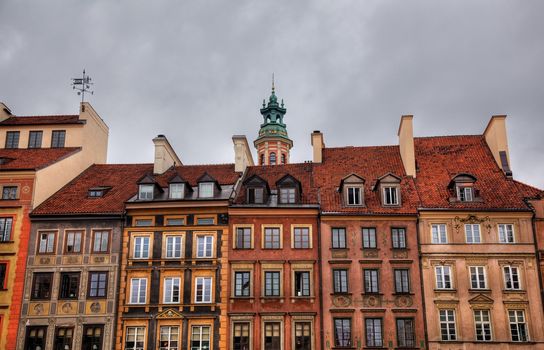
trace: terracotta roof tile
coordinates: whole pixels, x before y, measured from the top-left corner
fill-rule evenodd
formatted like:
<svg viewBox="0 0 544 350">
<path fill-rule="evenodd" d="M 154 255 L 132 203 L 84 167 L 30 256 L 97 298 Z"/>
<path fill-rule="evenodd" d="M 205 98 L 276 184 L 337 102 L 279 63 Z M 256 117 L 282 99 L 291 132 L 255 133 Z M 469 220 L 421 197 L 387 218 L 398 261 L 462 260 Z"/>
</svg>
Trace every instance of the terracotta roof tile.
<svg viewBox="0 0 544 350">
<path fill-rule="evenodd" d="M 238 179 L 241 175 L 241 173 L 235 172 L 235 168 L 234 164 L 215 164 L 211 165 L 183 165 L 170 169 L 163 174 L 154 177 L 161 187 L 168 187 L 168 182 L 177 175 L 178 175 L 192 186 L 197 186 L 197 180 L 206 173 L 217 181 L 221 185 L 227 184 L 231 185 L 235 184 Z"/>
<path fill-rule="evenodd" d="M 84 121 L 79 119 L 79 115 L 49 115 L 47 116 L 13 116 L 1 122 L 0 121 L 0 126 L 17 125 L 34 125 L 57 124 L 75 124 L 84 123 Z"/>
<path fill-rule="evenodd" d="M 81 150 L 79 147 L 68 147 L 66 148 L 51 148 L 29 149 L 0 149 L 0 158 L 2 161 L 0 164 L 0 171 L 29 170 L 38 170 L 48 166 Z"/>
</svg>

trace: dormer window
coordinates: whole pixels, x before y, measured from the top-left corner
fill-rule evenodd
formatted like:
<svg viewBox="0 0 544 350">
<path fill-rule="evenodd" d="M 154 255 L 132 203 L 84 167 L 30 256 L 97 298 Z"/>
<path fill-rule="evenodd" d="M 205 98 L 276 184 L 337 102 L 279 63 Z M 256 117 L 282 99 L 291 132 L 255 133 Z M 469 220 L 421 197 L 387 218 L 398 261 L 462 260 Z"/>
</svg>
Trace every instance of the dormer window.
<svg viewBox="0 0 544 350">
<path fill-rule="evenodd" d="M 264 201 L 264 188 L 248 188 L 247 190 L 247 194 L 248 198 L 247 199 L 249 204 L 262 204 Z"/>
<path fill-rule="evenodd" d="M 340 186 L 339 190 L 343 199 L 344 205 L 349 206 L 364 206 L 364 186 L 365 180 L 361 177 L 355 174 L 350 174 L 341 180 Z"/>
<path fill-rule="evenodd" d="M 383 189 L 383 201 L 384 205 L 397 205 L 399 204 L 398 197 L 398 188 L 393 186 L 384 186 Z"/>
<path fill-rule="evenodd" d="M 143 184 L 139 185 L 139 190 L 138 199 L 141 200 L 151 200 L 153 199 L 154 191 L 154 185 L 150 184 Z"/>
<path fill-rule="evenodd" d="M 296 189 L 294 188 L 280 188 L 280 203 L 285 204 L 292 204 L 296 203 Z"/>
<path fill-rule="evenodd" d="M 199 183 L 199 198 L 213 198 L 214 194 L 214 183 L 210 182 L 202 182 L 204 183 Z"/>
<path fill-rule="evenodd" d="M 375 184 L 371 190 L 376 191 L 380 194 L 382 206 L 399 206 L 401 203 L 401 195 L 400 190 L 401 178 L 391 173 L 388 173 L 378 178 Z"/>
<path fill-rule="evenodd" d="M 90 189 L 88 193 L 88 197 L 95 198 L 99 197 L 103 197 L 103 190 L 97 189 Z"/>
<path fill-rule="evenodd" d="M 457 197 L 459 201 L 465 202 L 469 202 L 473 201 L 473 188 L 468 186 L 457 186 Z"/>
<path fill-rule="evenodd" d="M 347 204 L 355 206 L 362 205 L 362 203 L 361 188 L 357 186 L 348 186 L 346 187 L 347 195 Z"/>
<path fill-rule="evenodd" d="M 451 196 L 450 201 L 471 202 L 479 200 L 478 198 L 478 192 L 475 188 L 476 179 L 473 175 L 465 173 L 457 175 L 453 177 L 449 184 L 448 188 L 450 189 Z"/>
<path fill-rule="evenodd" d="M 182 199 L 184 196 L 184 191 L 185 187 L 183 183 L 171 183 L 169 186 L 169 198 L 172 199 Z"/>
</svg>

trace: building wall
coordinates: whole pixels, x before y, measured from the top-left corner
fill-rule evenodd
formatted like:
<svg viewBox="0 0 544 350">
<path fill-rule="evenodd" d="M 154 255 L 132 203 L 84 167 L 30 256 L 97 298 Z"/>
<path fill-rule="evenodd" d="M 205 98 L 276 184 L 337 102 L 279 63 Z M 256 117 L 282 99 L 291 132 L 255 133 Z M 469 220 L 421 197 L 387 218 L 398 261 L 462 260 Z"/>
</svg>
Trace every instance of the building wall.
<svg viewBox="0 0 544 350">
<path fill-rule="evenodd" d="M 229 242 L 229 278 L 228 291 L 229 305 L 228 310 L 230 318 L 228 334 L 230 335 L 229 349 L 232 349 L 233 333 L 232 335 L 233 324 L 237 322 L 249 322 L 251 326 L 251 335 L 252 349 L 263 349 L 264 322 L 281 322 L 282 340 L 282 350 L 294 350 L 294 322 L 312 322 L 312 349 L 321 349 L 320 310 L 319 256 L 318 252 L 319 238 L 319 229 L 317 219 L 317 210 L 287 209 L 283 210 L 265 209 L 243 209 L 229 208 L 231 238 Z M 293 275 L 296 270 L 311 271 L 311 297 L 300 297 L 294 295 Z M 263 275 L 266 270 L 281 271 L 281 297 L 265 297 Z M 236 297 L 234 293 L 234 271 L 251 271 L 251 297 Z M 292 232 L 295 227 L 309 227 L 312 237 L 310 249 L 292 249 Z M 277 227 L 281 228 L 282 249 L 263 249 L 263 231 L 264 227 Z M 235 249 L 234 244 L 235 234 L 238 227 L 248 227 L 252 229 L 252 249 Z"/>
<path fill-rule="evenodd" d="M 500 212 L 438 212 L 426 211 L 420 213 L 419 232 L 420 236 L 427 325 L 430 349 L 477 349 L 501 347 L 507 349 L 530 348 L 543 348 L 543 317 L 539 283 L 538 264 L 536 260 L 532 226 L 532 213 Z M 508 312 L 512 310 L 522 310 L 525 315 L 529 337 L 529 343 L 516 344 L 511 338 Z M 474 310 L 488 311 L 491 317 L 492 342 L 476 342 Z M 440 310 L 454 310 L 457 341 L 452 342 L 442 341 L 439 317 Z M 436 266 L 450 266 L 452 273 L 452 289 L 439 289 L 436 283 Z M 505 266 L 515 266 L 519 269 L 520 290 L 507 290 L 503 271 Z M 471 284 L 470 267 L 484 266 L 486 278 L 486 289 L 475 289 Z M 431 236 L 432 224 L 446 224 L 448 244 L 433 244 Z M 479 224 L 482 243 L 476 244 L 467 244 L 465 236 L 465 224 Z M 498 224 L 512 224 L 514 231 L 515 243 L 499 243 Z"/>
<path fill-rule="evenodd" d="M 43 350 L 54 349 L 55 327 L 74 327 L 73 350 L 81 350 L 83 333 L 85 325 L 103 325 L 102 349 L 111 349 L 113 343 L 118 285 L 118 271 L 122 229 L 122 219 L 94 218 L 70 218 L 62 220 L 33 220 L 28 250 L 28 262 L 25 277 L 25 285 L 20 324 L 18 334 L 17 349 L 24 349 L 27 329 L 34 326 L 47 326 L 46 346 Z M 34 274 L 40 272 L 53 272 L 53 282 L 50 300 L 34 300 L 31 296 Z M 78 294 L 77 299 L 61 300 L 59 296 L 61 272 L 75 272 L 80 273 Z M 88 295 L 89 271 L 108 272 L 107 287 L 107 294 L 105 298 L 93 298 Z M 83 231 L 82 254 L 67 254 L 64 249 L 66 240 L 66 234 L 70 231 Z M 105 253 L 93 253 L 92 248 L 94 231 L 109 231 L 109 251 Z M 55 249 L 53 254 L 38 253 L 39 237 L 42 232 L 55 232 Z"/>
<path fill-rule="evenodd" d="M 351 320 L 351 348 L 367 348 L 365 318 L 377 318 L 382 320 L 383 346 L 387 348 L 397 348 L 396 319 L 401 318 L 413 319 L 414 325 L 415 347 L 424 348 L 425 344 L 422 296 L 419 268 L 416 226 L 416 217 L 383 217 L 375 216 L 369 217 L 328 216 L 322 215 L 321 226 L 322 277 L 324 349 L 335 348 L 334 318 L 346 318 Z M 409 269 L 409 294 L 395 294 L 395 284 L 394 269 Z M 379 293 L 365 293 L 364 276 L 364 269 L 377 269 L 379 273 Z M 334 280 L 333 273 L 334 269 L 348 269 L 348 293 L 336 293 L 333 286 Z M 391 238 L 391 228 L 405 228 L 407 249 L 393 249 Z M 347 249 L 334 249 L 332 245 L 332 228 L 344 228 L 346 232 Z M 376 228 L 377 249 L 363 249 L 362 228 Z"/>
<path fill-rule="evenodd" d="M 276 154 L 276 164 L 281 164 L 281 155 L 285 153 L 286 159 L 286 164 L 290 163 L 290 145 L 285 142 L 279 141 L 270 141 L 264 142 L 259 144 L 257 150 L 258 159 L 257 163 L 263 165 L 260 161 L 263 154 L 265 160 L 264 165 L 269 165 L 269 159 L 270 153 L 275 152 Z"/>
</svg>

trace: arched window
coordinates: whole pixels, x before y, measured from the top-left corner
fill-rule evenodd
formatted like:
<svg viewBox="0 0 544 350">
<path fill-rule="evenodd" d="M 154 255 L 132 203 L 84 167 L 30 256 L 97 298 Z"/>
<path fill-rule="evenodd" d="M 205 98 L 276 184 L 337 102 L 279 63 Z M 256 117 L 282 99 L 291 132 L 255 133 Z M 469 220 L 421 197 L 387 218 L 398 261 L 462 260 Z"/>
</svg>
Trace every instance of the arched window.
<svg viewBox="0 0 544 350">
<path fill-rule="evenodd" d="M 270 115 L 267 115 L 266 122 L 269 123 L 270 123 L 271 119 Z"/>
<path fill-rule="evenodd" d="M 286 156 L 287 155 L 283 154 L 281 156 L 281 164 L 286 164 Z"/>
<path fill-rule="evenodd" d="M 260 165 L 264 165 L 265 161 L 265 157 L 264 153 L 260 155 Z"/>
<path fill-rule="evenodd" d="M 276 154 L 275 152 L 271 152 L 269 158 L 269 165 L 276 165 Z"/>
</svg>

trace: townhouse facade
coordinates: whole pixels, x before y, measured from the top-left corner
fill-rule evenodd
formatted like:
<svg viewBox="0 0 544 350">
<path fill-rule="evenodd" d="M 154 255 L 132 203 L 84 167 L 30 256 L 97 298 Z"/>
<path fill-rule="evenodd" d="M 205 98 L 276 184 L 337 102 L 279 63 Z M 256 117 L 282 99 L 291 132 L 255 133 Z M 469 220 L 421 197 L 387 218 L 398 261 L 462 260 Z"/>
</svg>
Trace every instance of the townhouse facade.
<svg viewBox="0 0 544 350">
<path fill-rule="evenodd" d="M 31 226 L 29 216 L 32 210 L 89 166 L 96 162 L 105 162 L 107 149 L 108 127 L 88 103 L 81 104 L 79 115 L 21 116 L 14 115 L 5 104 L 0 103 L 0 185 L 2 192 L 0 203 L 0 227 L 2 231 L 0 239 L 0 282 L 2 286 L 0 293 L 0 349 L 16 349 L 18 329 L 21 325 L 20 319 Z"/>
</svg>

